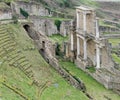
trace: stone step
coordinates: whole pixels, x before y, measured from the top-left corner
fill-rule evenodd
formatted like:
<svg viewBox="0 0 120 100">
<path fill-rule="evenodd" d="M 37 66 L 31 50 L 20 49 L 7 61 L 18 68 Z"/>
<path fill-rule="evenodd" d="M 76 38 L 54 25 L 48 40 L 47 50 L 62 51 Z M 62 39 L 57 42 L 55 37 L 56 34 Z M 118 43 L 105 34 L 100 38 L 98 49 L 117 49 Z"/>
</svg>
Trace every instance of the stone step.
<svg viewBox="0 0 120 100">
<path fill-rule="evenodd" d="M 26 73 L 30 71 L 31 71 L 31 66 L 30 65 L 26 67 L 21 67 L 23 66 L 19 67 L 19 68 Z"/>
<path fill-rule="evenodd" d="M 31 65 L 25 68 L 23 67 L 25 71 L 30 70 L 31 69 Z"/>
<path fill-rule="evenodd" d="M 0 56 L 1 58 L 5 56 L 6 54 L 6 52 L 5 51 L 1 51 L 0 54 Z"/>
<path fill-rule="evenodd" d="M 25 62 L 27 61 L 23 62 L 20 64 L 20 66 L 25 68 L 29 66 L 29 62 Z"/>
<path fill-rule="evenodd" d="M 15 47 L 16 43 L 12 42 L 9 44 L 7 44 L 3 46 L 4 48 Z"/>
<path fill-rule="evenodd" d="M 28 70 L 24 72 L 26 73 L 26 74 L 31 77 L 32 76 L 34 75 L 32 70 Z"/>
<path fill-rule="evenodd" d="M 0 45 L 0 46 L 4 48 L 8 48 L 16 45 L 17 44 L 11 41 L 7 42 L 6 42 Z"/>
<path fill-rule="evenodd" d="M 0 26 L 0 31 L 6 31 L 6 28 L 1 28 Z"/>
<path fill-rule="evenodd" d="M 9 53 L 9 57 L 10 55 L 11 57 L 15 55 L 19 55 L 19 54 L 17 49 L 15 49 Z"/>
<path fill-rule="evenodd" d="M 10 42 L 11 40 L 9 37 L 8 39 L 4 39 L 2 42 L 0 39 L 0 45 L 6 42 Z"/>
<path fill-rule="evenodd" d="M 11 44 L 11 41 L 7 40 L 9 41 L 3 42 L 5 41 L 0 42 L 0 45 L 1 47 L 8 44 Z"/>
<path fill-rule="evenodd" d="M 25 73 L 29 78 L 32 78 L 34 76 L 33 71 L 29 68 L 31 67 L 27 67 L 26 71 L 23 67 L 18 66 L 20 67 L 18 68 Z"/>
<path fill-rule="evenodd" d="M 2 30 L 1 32 L 0 30 L 0 35 L 8 34 L 9 35 L 8 31 L 4 30 Z"/>
<path fill-rule="evenodd" d="M 3 39 L 10 36 L 8 34 L 4 34 L 1 36 L 0 34 L 0 39 Z"/>
<path fill-rule="evenodd" d="M 4 46 L 4 48 L 6 51 L 8 53 L 15 49 L 14 46 L 8 46 L 10 47 Z"/>
<path fill-rule="evenodd" d="M 9 62 L 10 64 L 11 65 L 15 63 L 17 63 L 18 59 L 19 60 L 23 58 L 19 56 L 13 59 Z"/>
<path fill-rule="evenodd" d="M 10 36 L 9 35 L 8 33 L 1 34 L 0 32 L 0 37 L 6 36 Z"/>
<path fill-rule="evenodd" d="M 16 53 L 15 55 L 8 58 L 9 61 L 11 61 L 19 57 L 18 53 L 17 55 Z"/>
<path fill-rule="evenodd" d="M 1 26 L 0 24 L 0 29 L 9 29 L 9 27 L 7 25 L 3 24 Z"/>
<path fill-rule="evenodd" d="M 20 64 L 22 64 L 29 61 L 26 59 L 22 59 L 17 62 Z"/>
<path fill-rule="evenodd" d="M 2 44 L 6 42 L 11 41 L 11 39 L 9 38 L 7 38 L 3 40 L 0 40 L 0 44 Z"/>
<path fill-rule="evenodd" d="M 1 39 L 0 40 L 1 41 L 5 41 L 7 39 L 11 40 L 10 37 L 5 37 Z"/>
</svg>

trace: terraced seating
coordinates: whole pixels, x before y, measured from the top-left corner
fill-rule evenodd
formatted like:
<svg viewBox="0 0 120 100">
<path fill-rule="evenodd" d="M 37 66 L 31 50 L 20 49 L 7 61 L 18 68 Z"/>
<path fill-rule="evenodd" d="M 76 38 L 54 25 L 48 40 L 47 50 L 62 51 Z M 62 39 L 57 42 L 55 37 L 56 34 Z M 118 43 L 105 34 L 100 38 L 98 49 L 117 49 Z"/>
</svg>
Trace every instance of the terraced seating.
<svg viewBox="0 0 120 100">
<path fill-rule="evenodd" d="M 0 27 L 0 34 L 8 31 L 6 30 L 8 29 L 2 28 Z"/>
<path fill-rule="evenodd" d="M 0 49 L 0 56 L 1 58 L 5 56 L 6 54 L 6 52 L 2 49 Z"/>
<path fill-rule="evenodd" d="M 7 35 L 8 36 L 10 35 L 6 32 L 8 31 L 0 31 L 0 38 Z"/>
<path fill-rule="evenodd" d="M 11 31 L 11 29 L 10 31 L 8 26 L 7 29 L 5 25 L 1 25 L 3 26 L 0 26 L 0 58 L 6 57 L 8 62 L 10 66 L 13 66 L 20 69 L 25 75 L 33 80 L 33 84 L 38 85 L 36 86 L 41 86 L 40 82 L 36 79 L 34 78 L 34 74 L 32 70 L 32 65 L 30 63 L 22 53 L 23 52 L 19 52 L 18 48 L 17 50 L 16 42 L 13 40 L 11 35 L 13 34 Z"/>
</svg>

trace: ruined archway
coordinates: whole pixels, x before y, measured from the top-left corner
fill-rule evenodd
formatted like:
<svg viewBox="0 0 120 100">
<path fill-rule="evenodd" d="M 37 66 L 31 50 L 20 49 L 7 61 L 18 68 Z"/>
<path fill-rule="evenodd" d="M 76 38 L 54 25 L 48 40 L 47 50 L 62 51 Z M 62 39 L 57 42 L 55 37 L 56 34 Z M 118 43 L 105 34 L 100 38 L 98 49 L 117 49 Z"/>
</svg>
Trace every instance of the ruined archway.
<svg viewBox="0 0 120 100">
<path fill-rule="evenodd" d="M 31 39 L 35 40 L 39 40 L 39 37 L 37 33 L 30 25 L 26 24 L 24 25 L 23 26 L 23 27 L 28 34 Z"/>
</svg>

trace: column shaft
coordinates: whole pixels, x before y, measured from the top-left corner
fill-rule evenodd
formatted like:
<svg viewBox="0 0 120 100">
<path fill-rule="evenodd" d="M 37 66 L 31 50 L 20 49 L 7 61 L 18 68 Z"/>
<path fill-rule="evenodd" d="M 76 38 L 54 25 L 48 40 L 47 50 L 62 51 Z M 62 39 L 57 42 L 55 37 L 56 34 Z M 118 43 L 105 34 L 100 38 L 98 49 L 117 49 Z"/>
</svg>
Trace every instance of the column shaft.
<svg viewBox="0 0 120 100">
<path fill-rule="evenodd" d="M 87 42 L 84 38 L 84 60 L 88 59 L 87 58 Z"/>
<path fill-rule="evenodd" d="M 77 11 L 77 29 L 81 28 L 80 27 L 79 17 L 79 13 Z"/>
<path fill-rule="evenodd" d="M 78 35 L 77 37 L 77 56 L 81 55 L 80 54 L 80 41 Z"/>
<path fill-rule="evenodd" d="M 96 68 L 99 69 L 100 67 L 100 49 L 96 43 Z"/>
<path fill-rule="evenodd" d="M 86 13 L 83 13 L 83 31 L 86 31 Z"/>
<path fill-rule="evenodd" d="M 73 33 L 71 33 L 71 48 L 72 52 L 74 48 L 73 46 L 74 44 L 73 37 Z"/>
<path fill-rule="evenodd" d="M 96 20 L 96 37 L 99 38 L 99 29 L 98 20 Z"/>
</svg>

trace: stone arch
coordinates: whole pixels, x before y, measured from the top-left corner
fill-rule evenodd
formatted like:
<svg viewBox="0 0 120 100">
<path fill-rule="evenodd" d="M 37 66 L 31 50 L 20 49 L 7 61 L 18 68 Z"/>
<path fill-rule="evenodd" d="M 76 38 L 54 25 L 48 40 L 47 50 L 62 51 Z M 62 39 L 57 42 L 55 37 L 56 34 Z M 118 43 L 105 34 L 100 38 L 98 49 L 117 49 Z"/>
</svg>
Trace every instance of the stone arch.
<svg viewBox="0 0 120 100">
<path fill-rule="evenodd" d="M 28 34 L 31 39 L 35 40 L 39 40 L 39 37 L 36 31 L 28 24 L 24 24 L 23 27 Z"/>
<path fill-rule="evenodd" d="M 28 32 L 28 31 L 30 27 L 30 25 L 26 24 L 22 26 L 24 27 L 23 28 Z"/>
</svg>

